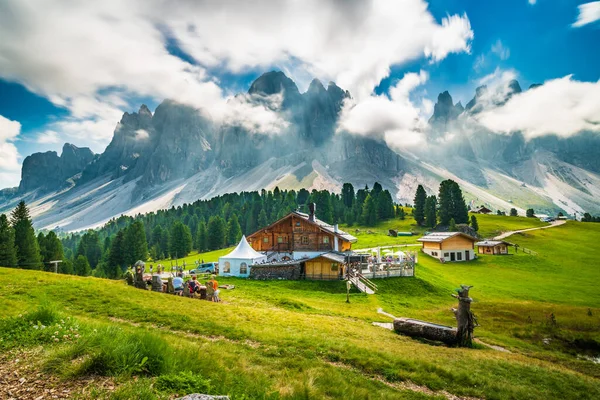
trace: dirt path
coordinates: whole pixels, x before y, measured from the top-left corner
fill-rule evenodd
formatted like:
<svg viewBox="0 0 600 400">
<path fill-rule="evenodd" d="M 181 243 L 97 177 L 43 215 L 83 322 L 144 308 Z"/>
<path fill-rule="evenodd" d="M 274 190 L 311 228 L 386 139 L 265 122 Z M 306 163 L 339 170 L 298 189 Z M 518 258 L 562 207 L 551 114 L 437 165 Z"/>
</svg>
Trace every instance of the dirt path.
<svg viewBox="0 0 600 400">
<path fill-rule="evenodd" d="M 495 240 L 502 240 L 516 233 L 518 233 L 536 230 L 543 229 L 551 228 L 559 226 L 564 224 L 567 222 L 564 220 L 560 220 L 558 221 L 554 221 L 549 225 L 541 227 L 531 228 L 513 231 L 504 232 L 504 233 L 493 238 Z"/>
</svg>

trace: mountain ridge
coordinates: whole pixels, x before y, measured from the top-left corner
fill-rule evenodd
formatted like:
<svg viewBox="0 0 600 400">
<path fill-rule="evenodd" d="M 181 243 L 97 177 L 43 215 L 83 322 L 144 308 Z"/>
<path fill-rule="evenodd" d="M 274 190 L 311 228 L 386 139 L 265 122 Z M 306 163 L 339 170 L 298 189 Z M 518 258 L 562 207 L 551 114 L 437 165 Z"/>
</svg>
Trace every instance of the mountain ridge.
<svg viewBox="0 0 600 400">
<path fill-rule="evenodd" d="M 201 111 L 168 99 L 162 102 L 153 113 L 143 104 L 137 112 L 126 112 L 117 124 L 111 141 L 103 153 L 95 155 L 83 151 L 80 158 L 74 157 L 68 168 L 50 168 L 64 155 L 71 157 L 70 146 L 59 158 L 57 154 L 37 153 L 26 158 L 23 167 L 25 177 L 18 189 L 0 190 L 0 212 L 9 209 L 18 198 L 33 202 L 32 213 L 37 227 L 73 230 L 91 227 L 120 214 L 143 212 L 179 205 L 229 190 L 257 190 L 274 187 L 339 189 L 345 181 L 360 187 L 378 181 L 393 193 L 398 201 L 410 204 L 418 182 L 424 184 L 430 193 L 434 193 L 440 180 L 453 176 L 471 189 L 465 191 L 467 199 L 499 209 L 512 205 L 520 209 L 533 207 L 543 212 L 576 212 L 600 210 L 594 185 L 599 183 L 600 162 L 593 157 L 595 149 L 600 149 L 598 135 L 583 133 L 567 139 L 549 136 L 526 141 L 522 134 L 500 135 L 479 127 L 475 132 L 463 133 L 462 125 L 467 118 L 483 110 L 489 103 L 497 107 L 522 91 L 518 81 L 510 81 L 502 92 L 491 93 L 485 86 L 478 87 L 474 97 L 464 108 L 460 102 L 454 104 L 449 91 L 440 93 L 429 121 L 428 146 L 411 150 L 391 149 L 383 140 L 338 132 L 337 127 L 344 103 L 352 99 L 350 93 L 330 81 L 326 89 L 318 79 L 313 79 L 305 93 L 300 93 L 295 83 L 281 71 L 270 71 L 257 78 L 237 100 L 259 105 L 271 96 L 281 96 L 280 108 L 275 110 L 290 123 L 285 134 L 255 134 L 234 120 L 217 125 Z M 65 171 L 49 177 L 40 173 L 37 182 L 35 171 L 41 168 L 50 171 Z"/>
</svg>

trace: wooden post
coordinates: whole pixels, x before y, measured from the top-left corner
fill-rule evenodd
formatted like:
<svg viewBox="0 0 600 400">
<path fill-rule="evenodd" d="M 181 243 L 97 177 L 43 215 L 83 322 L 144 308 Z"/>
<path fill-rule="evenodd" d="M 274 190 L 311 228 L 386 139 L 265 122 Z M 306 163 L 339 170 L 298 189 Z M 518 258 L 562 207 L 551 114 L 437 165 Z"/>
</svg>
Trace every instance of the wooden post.
<svg viewBox="0 0 600 400">
<path fill-rule="evenodd" d="M 347 296 L 346 303 L 350 303 L 349 294 L 351 286 L 352 285 L 349 279 L 346 282 L 347 292 Z"/>
<path fill-rule="evenodd" d="M 457 322 L 456 344 L 460 347 L 472 347 L 473 333 L 474 329 L 477 325 L 477 320 L 473 313 L 470 310 L 470 305 L 473 300 L 469 296 L 469 291 L 472 286 L 461 285 L 461 288 L 456 290 L 458 294 L 451 295 L 459 300 L 458 309 L 452 309 L 455 315 Z"/>
</svg>

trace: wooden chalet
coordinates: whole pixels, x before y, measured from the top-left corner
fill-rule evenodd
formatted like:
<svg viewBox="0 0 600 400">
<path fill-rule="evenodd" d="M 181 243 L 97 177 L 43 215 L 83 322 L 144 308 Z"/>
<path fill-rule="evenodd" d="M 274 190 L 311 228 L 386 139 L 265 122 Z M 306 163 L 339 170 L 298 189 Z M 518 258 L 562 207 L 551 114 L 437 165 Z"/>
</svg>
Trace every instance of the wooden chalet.
<svg viewBox="0 0 600 400">
<path fill-rule="evenodd" d="M 474 244 L 478 239 L 462 232 L 434 232 L 419 238 L 418 241 L 422 242 L 422 251 L 427 254 L 438 259 L 442 262 L 449 261 L 469 261 L 475 258 Z"/>
<path fill-rule="evenodd" d="M 487 240 L 474 243 L 478 248 L 478 254 L 502 255 L 509 254 L 508 249 L 509 246 L 512 246 L 512 244 L 508 242 L 500 240 Z"/>
<path fill-rule="evenodd" d="M 471 211 L 472 213 L 485 214 L 489 214 L 493 211 L 488 208 L 482 205 L 480 207 L 476 208 L 477 209 Z"/>
<path fill-rule="evenodd" d="M 321 254 L 331 252 L 349 252 L 353 243 L 357 240 L 354 236 L 338 229 L 337 225 L 333 226 L 322 221 L 315 217 L 315 205 L 311 204 L 309 214 L 294 211 L 270 225 L 254 233 L 247 238 L 253 249 L 260 252 L 265 252 L 270 259 L 283 259 L 288 258 L 293 259 L 312 258 Z"/>
</svg>

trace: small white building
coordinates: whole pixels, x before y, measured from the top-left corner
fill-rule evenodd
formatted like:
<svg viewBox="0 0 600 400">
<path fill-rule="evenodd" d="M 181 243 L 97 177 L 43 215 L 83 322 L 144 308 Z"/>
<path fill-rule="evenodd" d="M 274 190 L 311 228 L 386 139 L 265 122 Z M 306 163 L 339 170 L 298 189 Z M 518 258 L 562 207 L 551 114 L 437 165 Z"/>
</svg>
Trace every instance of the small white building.
<svg viewBox="0 0 600 400">
<path fill-rule="evenodd" d="M 240 242 L 234 250 L 225 256 L 219 258 L 219 275 L 224 276 L 248 277 L 253 264 L 261 263 L 267 260 L 267 256 L 254 250 L 247 241 L 245 236 L 243 236 Z"/>
<path fill-rule="evenodd" d="M 434 232 L 417 239 L 423 244 L 422 251 L 427 254 L 438 259 L 442 262 L 451 261 L 470 261 L 477 257 L 473 246 L 478 239 L 461 232 Z"/>
</svg>

